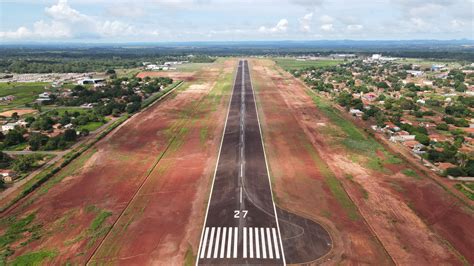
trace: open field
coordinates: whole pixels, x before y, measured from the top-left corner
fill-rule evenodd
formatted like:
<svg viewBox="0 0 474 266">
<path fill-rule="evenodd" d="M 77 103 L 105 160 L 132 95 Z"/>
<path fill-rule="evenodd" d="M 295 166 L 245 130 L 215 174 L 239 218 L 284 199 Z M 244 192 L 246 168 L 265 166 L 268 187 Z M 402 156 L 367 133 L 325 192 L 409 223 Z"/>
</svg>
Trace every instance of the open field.
<svg viewBox="0 0 474 266">
<path fill-rule="evenodd" d="M 27 115 L 37 113 L 35 112 L 39 112 L 38 111 L 34 109 L 30 109 L 24 108 L 26 109 L 21 108 L 23 109 L 13 109 L 6 111 L 1 112 L 0 115 L 0 116 L 11 117 L 12 114 L 16 112 L 19 116 Z"/>
<path fill-rule="evenodd" d="M 295 59 L 287 58 L 275 58 L 274 60 L 278 66 L 279 65 L 282 68 L 288 71 L 289 70 L 293 70 L 310 67 L 318 67 L 333 66 L 339 64 L 343 62 L 343 60 L 336 60 L 328 59 L 314 60 L 300 61 Z"/>
<path fill-rule="evenodd" d="M 161 153 L 155 166 L 148 173 L 147 178 L 119 218 L 112 229 L 91 259 L 91 263 L 113 263 L 119 260 L 123 263 L 160 263 L 170 265 L 182 264 L 187 254 L 189 260 L 194 260 L 193 255 L 197 252 L 199 235 L 209 188 L 211 174 L 214 166 L 224 118 L 224 111 L 227 105 L 233 74 L 235 62 L 231 60 L 220 65 L 215 65 L 201 72 L 198 81 L 178 89 L 183 91 L 175 97 L 174 101 L 181 99 L 194 99 L 190 104 L 176 111 L 173 122 L 164 133 L 170 142 L 165 151 Z"/>
<path fill-rule="evenodd" d="M 62 263 L 83 264 L 88 261 L 114 224 L 126 224 L 129 229 L 137 228 L 128 224 L 127 216 L 137 218 L 137 222 L 144 223 L 148 231 L 143 234 L 163 237 L 164 246 L 134 244 L 134 238 L 119 238 L 110 252 L 127 251 L 124 247 L 132 245 L 136 248 L 148 249 L 148 255 L 164 253 L 171 246 L 179 247 L 172 261 L 183 261 L 191 244 L 197 249 L 199 229 L 194 221 L 190 223 L 189 216 L 201 220 L 205 200 L 202 196 L 208 188 L 206 180 L 209 176 L 205 170 L 207 160 L 214 164 L 215 149 L 217 144 L 216 134 L 222 118 L 220 111 L 223 99 L 222 95 L 210 93 L 218 78 L 226 73 L 229 78 L 232 67 L 217 66 L 199 72 L 199 81 L 187 84 L 171 94 L 168 98 L 136 115 L 116 129 L 31 194 L 2 214 L 0 221 L 1 230 L 12 232 L 2 247 L 1 251 L 11 262 L 17 258 L 34 258 L 36 263 L 42 260 L 55 264 Z M 176 160 L 177 156 L 193 161 L 198 158 L 203 161 L 188 169 L 189 174 L 186 178 L 181 175 L 183 171 L 175 171 L 172 179 L 160 177 L 170 163 L 183 163 L 183 167 L 190 164 L 185 161 Z M 146 209 L 141 209 L 142 205 L 136 205 L 140 189 L 160 189 L 155 195 L 160 195 L 164 198 L 156 201 Z M 149 214 L 158 218 L 168 217 L 167 222 L 175 227 L 157 226 L 142 215 L 155 208 L 162 211 L 162 215 L 157 216 L 155 211 Z M 201 123 L 207 125 L 209 135 L 205 140 L 207 145 L 203 146 L 200 141 Z M 196 104 L 209 96 L 214 104 L 208 104 L 205 109 L 196 109 Z M 151 261 L 164 256 L 143 256 Z M 113 232 L 122 232 L 123 227 L 114 227 Z M 18 229 L 16 224 L 26 218 L 26 222 L 21 222 L 22 228 Z M 147 196 L 154 195 L 145 193 L 143 199 L 147 202 Z M 172 200 L 175 204 L 161 204 Z M 114 258 L 101 257 L 101 259 L 113 260 Z M 196 156 L 191 156 L 191 151 L 195 151 Z M 132 206 L 141 206 L 138 211 Z M 184 221 L 179 225 L 175 221 Z M 188 205 L 192 201 L 196 205 Z"/>
<path fill-rule="evenodd" d="M 254 67 L 260 76 L 268 75 L 273 79 L 275 92 L 269 95 L 280 94 L 287 108 L 297 120 L 299 125 L 304 131 L 303 137 L 308 139 L 318 154 L 323 155 L 318 158 L 325 163 L 345 189 L 361 214 L 394 261 L 400 264 L 425 264 L 435 262 L 439 263 L 458 264 L 474 261 L 471 251 L 474 245 L 472 233 L 467 229 L 474 226 L 473 212 L 429 178 L 424 178 L 422 173 L 413 174 L 414 169 L 407 168 L 398 158 L 342 117 L 326 100 L 312 93 L 299 81 L 267 61 L 259 67 Z M 292 195 L 287 190 L 291 189 L 288 182 L 279 187 L 277 174 L 282 170 L 274 170 L 270 158 L 270 166 L 275 174 L 277 197 Z M 300 210 L 312 205 L 302 197 L 302 192 L 296 192 L 301 203 Z M 275 139 L 269 147 L 275 146 L 279 142 Z M 289 158 L 278 151 L 278 157 Z M 262 96 L 261 105 L 265 106 L 265 100 Z M 286 131 L 291 127 L 284 123 Z M 280 169 L 283 161 L 276 166 Z M 340 219 L 330 219 L 335 223 Z M 341 232 L 347 228 L 337 228 Z M 276 104 L 271 104 L 270 111 Z M 270 131 L 268 139 L 272 136 Z M 278 124 L 283 123 L 278 119 Z M 298 174 L 304 176 L 309 174 Z"/>
<path fill-rule="evenodd" d="M 333 243 L 333 249 L 321 262 L 338 262 L 351 264 L 364 263 L 383 265 L 390 265 L 391 261 L 378 241 L 374 239 L 369 227 L 365 224 L 357 208 L 345 192 L 334 171 L 327 165 L 318 151 L 313 146 L 310 139 L 306 134 L 306 130 L 300 123 L 295 111 L 308 112 L 315 108 L 310 100 L 300 102 L 300 99 L 291 99 L 294 105 L 290 107 L 288 95 L 282 91 L 289 90 L 288 78 L 275 71 L 275 64 L 269 60 L 251 60 L 252 74 L 257 94 L 257 101 L 260 107 L 263 135 L 270 167 L 275 199 L 278 206 L 319 223 L 330 232 Z M 305 94 L 296 93 L 292 90 L 286 93 L 305 98 Z"/>
<path fill-rule="evenodd" d="M 0 103 L 0 111 L 12 108 L 29 103 L 33 102 L 37 98 L 38 94 L 44 92 L 44 86 L 48 83 L 40 82 L 36 82 L 32 83 L 0 83 L 0 97 L 9 96 L 7 95 L 12 95 L 16 98 L 13 101 L 5 103 Z"/>
</svg>

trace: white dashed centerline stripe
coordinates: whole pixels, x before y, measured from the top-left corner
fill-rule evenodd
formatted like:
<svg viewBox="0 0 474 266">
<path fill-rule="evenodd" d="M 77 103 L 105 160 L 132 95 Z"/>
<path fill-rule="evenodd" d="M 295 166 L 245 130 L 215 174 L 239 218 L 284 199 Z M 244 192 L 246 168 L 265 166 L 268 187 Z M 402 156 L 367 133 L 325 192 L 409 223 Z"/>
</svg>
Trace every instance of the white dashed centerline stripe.
<svg viewBox="0 0 474 266">
<path fill-rule="evenodd" d="M 211 256 L 211 255 L 213 244 L 214 239 L 215 227 L 212 227 L 211 229 L 211 233 L 210 238 L 209 245 L 207 253 L 207 256 L 205 257 L 210 258 Z"/>
<path fill-rule="evenodd" d="M 262 247 L 262 256 L 265 260 L 267 257 L 266 248 L 265 239 L 265 235 L 264 228 L 260 228 L 260 232 Z"/>
<path fill-rule="evenodd" d="M 233 232 L 232 228 L 229 228 L 228 242 L 227 249 L 227 256 L 225 257 L 230 258 L 231 254 L 231 250 L 232 236 L 232 232 Z"/>
<path fill-rule="evenodd" d="M 233 258 L 237 258 L 237 252 L 238 236 L 238 228 L 236 227 L 234 227 L 234 241 Z"/>
<path fill-rule="evenodd" d="M 220 254 L 220 258 L 224 258 L 225 244 L 226 238 L 226 234 L 227 228 L 225 227 L 224 226 L 223 231 L 222 240 Z"/>
<path fill-rule="evenodd" d="M 207 227 L 206 226 L 205 231 L 203 241 L 201 248 L 201 253 L 200 258 L 204 258 L 205 254 L 205 252 L 207 241 L 208 234 L 209 228 Z"/>
<path fill-rule="evenodd" d="M 274 240 L 275 248 L 275 255 L 277 259 L 280 259 L 279 244 L 279 242 L 278 242 L 275 228 L 272 228 L 273 240 Z"/>
<path fill-rule="evenodd" d="M 272 241 L 270 232 L 270 228 L 266 228 L 267 244 L 268 242 L 269 258 L 272 259 L 273 259 L 273 254 Z"/>
<path fill-rule="evenodd" d="M 213 258 L 217 258 L 219 247 L 220 239 L 220 235 L 221 227 L 218 227 L 217 230 L 216 238 L 215 247 L 214 251 Z"/>
<path fill-rule="evenodd" d="M 245 226 L 243 229 L 243 258 L 247 258 L 247 229 Z"/>
<path fill-rule="evenodd" d="M 255 230 L 255 235 L 256 251 L 256 258 L 260 258 L 260 253 L 259 238 L 259 232 L 258 228 L 254 228 Z"/>
</svg>

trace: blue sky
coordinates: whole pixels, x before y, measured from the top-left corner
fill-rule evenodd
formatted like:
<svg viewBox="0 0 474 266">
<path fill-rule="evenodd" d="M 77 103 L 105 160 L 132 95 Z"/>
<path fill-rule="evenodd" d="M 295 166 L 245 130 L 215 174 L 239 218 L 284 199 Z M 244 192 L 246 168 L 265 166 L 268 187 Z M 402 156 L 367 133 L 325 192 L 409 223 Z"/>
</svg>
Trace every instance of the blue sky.
<svg viewBox="0 0 474 266">
<path fill-rule="evenodd" d="M 185 41 L 234 41 L 257 40 L 331 40 L 344 39 L 367 40 L 430 39 L 474 39 L 474 0 L 296 0 L 265 0 L 261 1 L 241 0 L 139 0 L 130 1 L 112 0 L 0 0 L 0 42 L 26 42 L 30 41 L 51 42 L 152 42 Z"/>
</svg>

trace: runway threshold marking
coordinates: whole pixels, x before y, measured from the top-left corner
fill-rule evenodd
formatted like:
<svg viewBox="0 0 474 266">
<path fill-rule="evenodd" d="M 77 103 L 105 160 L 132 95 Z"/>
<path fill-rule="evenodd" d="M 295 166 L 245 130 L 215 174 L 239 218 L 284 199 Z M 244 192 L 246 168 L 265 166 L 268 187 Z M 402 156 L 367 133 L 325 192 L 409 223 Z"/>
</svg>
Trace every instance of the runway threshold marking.
<svg viewBox="0 0 474 266">
<path fill-rule="evenodd" d="M 206 227 L 205 232 L 210 232 L 210 234 L 205 234 L 205 238 L 203 240 L 200 258 L 213 259 L 220 258 L 235 259 L 246 258 L 269 259 L 280 259 L 280 249 L 278 243 L 279 243 L 275 228 L 264 227 L 243 227 L 242 243 L 238 243 L 239 234 L 238 227 Z M 227 250 L 227 254 L 225 254 L 224 250 Z"/>
</svg>

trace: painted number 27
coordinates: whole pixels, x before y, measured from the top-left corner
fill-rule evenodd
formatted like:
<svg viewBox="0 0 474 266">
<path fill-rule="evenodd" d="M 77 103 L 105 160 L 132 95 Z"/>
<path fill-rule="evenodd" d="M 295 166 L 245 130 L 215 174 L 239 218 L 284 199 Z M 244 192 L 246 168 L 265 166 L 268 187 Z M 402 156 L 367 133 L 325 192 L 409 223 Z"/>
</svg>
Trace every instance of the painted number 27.
<svg viewBox="0 0 474 266">
<path fill-rule="evenodd" d="M 238 210 L 234 210 L 234 218 L 239 219 L 240 217 L 245 218 L 246 218 L 248 211 L 249 210 L 244 210 L 240 211 Z"/>
</svg>

